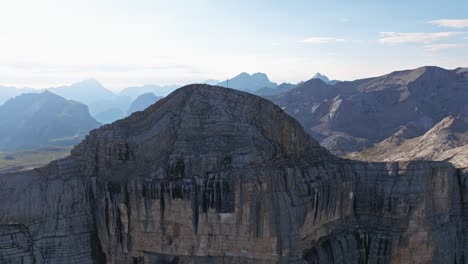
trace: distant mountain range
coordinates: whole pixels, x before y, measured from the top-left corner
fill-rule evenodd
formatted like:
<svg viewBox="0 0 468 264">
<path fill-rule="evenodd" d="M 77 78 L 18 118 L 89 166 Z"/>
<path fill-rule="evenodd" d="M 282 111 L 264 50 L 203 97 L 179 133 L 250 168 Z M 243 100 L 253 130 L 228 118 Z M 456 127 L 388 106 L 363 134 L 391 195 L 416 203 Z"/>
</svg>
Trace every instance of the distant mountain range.
<svg viewBox="0 0 468 264">
<path fill-rule="evenodd" d="M 270 96 L 275 95 L 291 90 L 297 86 L 295 84 L 287 83 L 283 83 L 275 87 L 264 87 L 255 91 L 254 94 L 261 96 Z"/>
<path fill-rule="evenodd" d="M 220 86 L 248 92 L 261 96 L 270 96 L 277 95 L 284 92 L 291 90 L 300 84 L 304 82 L 300 82 L 299 84 L 283 83 L 279 85 L 275 83 L 270 81 L 268 77 L 265 73 L 255 73 L 251 75 L 244 72 L 230 79 L 219 83 L 216 85 Z M 319 79 L 325 82 L 325 83 L 333 85 L 339 82 L 335 80 L 330 81 L 328 77 L 317 72 L 311 79 Z"/>
<path fill-rule="evenodd" d="M 392 72 L 382 76 L 351 81 L 331 81 L 327 76 L 317 73 L 310 80 L 296 84 L 284 83 L 279 85 L 270 81 L 267 75 L 262 73 L 249 74 L 242 73 L 226 82 L 217 84 L 259 95 L 273 101 L 289 114 L 299 120 L 306 130 L 324 146 L 336 154 L 351 156 L 362 159 L 376 159 L 419 158 L 442 159 L 448 158 L 436 150 L 453 154 L 454 159 L 467 152 L 463 149 L 468 143 L 459 133 L 446 136 L 435 132 L 444 124 L 465 122 L 468 111 L 468 68 L 449 70 L 437 67 L 428 66 L 410 70 Z M 116 95 L 95 80 L 91 79 L 76 84 L 47 89 L 65 97 L 68 101 L 51 93 L 39 93 L 20 96 L 10 101 L 1 107 L 3 115 L 2 119 L 4 130 L 9 126 L 13 127 L 11 134 L 3 131 L 1 147 L 12 148 L 35 147 L 33 143 L 25 140 L 24 146 L 9 145 L 17 141 L 16 135 L 23 135 L 21 129 L 31 130 L 30 117 L 38 112 L 39 117 L 45 118 L 45 98 L 56 98 L 50 100 L 58 117 L 49 112 L 50 119 L 65 126 L 64 120 L 69 116 L 73 122 L 83 122 L 84 129 L 77 127 L 78 131 L 87 131 L 98 124 L 88 113 L 85 106 L 74 101 L 88 104 L 91 115 L 102 123 L 109 123 L 127 116 L 134 112 L 143 110 L 162 98 L 152 90 L 165 95 L 177 86 L 161 86 L 151 85 L 128 88 Z M 13 87 L 0 87 L 0 100 L 14 96 L 31 89 L 17 89 Z M 61 145 L 60 141 L 67 142 L 68 136 L 58 136 L 51 132 L 53 144 Z M 428 135 L 438 135 L 437 138 L 458 139 L 440 143 Z M 43 146 L 51 143 L 45 139 L 40 139 L 38 145 Z M 24 109 L 17 114 L 7 116 L 9 111 L 20 111 L 15 109 Z M 83 121 L 76 119 L 78 111 L 83 117 Z M 11 105 L 21 105 L 16 108 Z M 425 151 L 418 146 L 424 146 Z"/>
<path fill-rule="evenodd" d="M 333 85 L 328 84 L 319 79 L 312 79 L 299 85 L 293 89 L 284 93 L 269 98 L 291 115 L 299 120 L 312 136 L 320 140 L 321 144 L 337 154 L 344 154 L 365 149 L 390 137 L 400 131 L 401 127 L 406 127 L 407 133 L 414 137 L 421 136 L 444 118 L 451 116 L 466 115 L 468 107 L 468 77 L 466 69 L 448 70 L 436 67 L 423 67 L 412 70 L 398 71 L 383 76 L 352 81 L 340 82 Z"/>
<path fill-rule="evenodd" d="M 35 92 L 35 90 L 34 89 L 24 88 L 23 89 L 14 87 L 0 86 L 0 105 L 2 105 L 4 103 L 9 99 L 17 96 L 24 93 L 28 93 Z"/>
<path fill-rule="evenodd" d="M 101 83 L 94 79 L 89 79 L 69 85 L 42 89 L 21 88 L 0 86 L 0 106 L 9 99 L 24 93 L 39 93 L 42 91 L 49 91 L 66 99 L 82 103 L 87 105 L 92 116 L 102 123 L 110 123 L 114 121 L 125 117 L 128 110 L 132 102 L 140 95 L 146 93 L 152 93 L 161 96 L 165 96 L 180 86 L 176 85 L 161 86 L 155 85 L 148 85 L 132 87 L 127 88 L 118 93 L 115 93 L 105 88 Z"/>
<path fill-rule="evenodd" d="M 165 86 L 153 85 L 142 85 L 144 86 L 140 86 L 130 87 L 126 88 L 119 93 L 119 95 L 128 96 L 132 98 L 133 101 L 135 99 L 142 94 L 147 93 L 152 93 L 158 96 L 165 96 L 167 95 L 176 89 L 180 87 L 179 85 L 169 85 Z"/>
<path fill-rule="evenodd" d="M 90 79 L 75 83 L 68 86 L 63 86 L 51 88 L 47 88 L 46 90 L 70 100 L 72 100 L 83 103 L 89 105 L 97 102 L 103 100 L 107 100 L 111 99 L 116 96 L 113 92 L 105 88 L 101 83 L 94 79 Z"/>
<path fill-rule="evenodd" d="M 40 93 L 23 94 L 7 101 L 7 102 L 0 107 L 0 151 L 6 151 L 36 149 L 51 146 L 67 146 L 75 144 L 83 139 L 84 136 L 92 129 L 96 128 L 101 125 L 89 114 L 87 106 L 77 102 L 71 101 L 47 91 Z"/>
<path fill-rule="evenodd" d="M 157 96 L 162 97 L 167 95 L 179 87 L 179 85 L 167 85 L 163 86 L 157 85 L 148 85 L 129 87 L 117 93 L 112 92 L 103 86 L 100 82 L 95 79 L 88 79 L 69 85 L 41 89 L 21 88 L 0 86 L 0 105 L 9 99 L 24 93 L 37 93 L 46 90 L 70 100 L 76 101 L 88 105 L 91 114 L 96 117 L 104 119 L 100 121 L 105 123 L 112 118 L 105 113 L 117 113 L 116 108 L 122 112 L 122 117 L 124 117 L 132 101 L 144 93 L 152 93 Z M 278 94 L 290 90 L 296 86 L 295 84 L 283 83 L 279 85 L 269 80 L 268 76 L 264 73 L 255 73 L 251 75 L 247 73 L 243 72 L 228 81 L 207 80 L 202 83 L 227 87 L 252 93 L 263 96 Z M 322 78 L 327 81 L 329 78 L 318 73 L 312 78 Z"/>
</svg>

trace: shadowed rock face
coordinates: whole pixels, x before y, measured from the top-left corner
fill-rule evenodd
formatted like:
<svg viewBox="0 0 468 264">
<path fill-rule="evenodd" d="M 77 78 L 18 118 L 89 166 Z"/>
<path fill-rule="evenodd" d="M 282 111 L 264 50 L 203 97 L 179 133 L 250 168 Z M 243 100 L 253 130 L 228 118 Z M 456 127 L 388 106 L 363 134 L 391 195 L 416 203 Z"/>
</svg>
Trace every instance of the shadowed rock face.
<svg viewBox="0 0 468 264">
<path fill-rule="evenodd" d="M 0 262 L 7 263 L 287 263 L 464 263 L 467 245 L 465 235 L 468 221 L 465 209 L 468 173 L 443 162 L 367 163 L 340 159 L 330 154 L 306 133 L 298 123 L 276 106 L 261 98 L 233 90 L 205 85 L 192 85 L 180 89 L 143 111 L 94 131 L 72 151 L 71 156 L 34 171 L 0 175 Z"/>
</svg>

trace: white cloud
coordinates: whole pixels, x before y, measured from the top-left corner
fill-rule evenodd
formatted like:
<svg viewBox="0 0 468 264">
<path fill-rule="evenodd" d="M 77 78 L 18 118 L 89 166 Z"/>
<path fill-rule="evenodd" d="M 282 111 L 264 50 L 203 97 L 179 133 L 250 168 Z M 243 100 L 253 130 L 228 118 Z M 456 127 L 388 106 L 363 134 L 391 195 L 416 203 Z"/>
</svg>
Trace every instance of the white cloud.
<svg viewBox="0 0 468 264">
<path fill-rule="evenodd" d="M 380 32 L 380 37 L 377 41 L 384 44 L 389 44 L 412 43 L 429 43 L 440 40 L 452 37 L 463 33 L 459 32 L 445 32 L 423 33 L 410 33 L 388 32 Z"/>
<path fill-rule="evenodd" d="M 459 29 L 464 28 L 468 28 L 468 19 L 441 19 L 437 20 L 428 21 L 430 22 L 428 23 L 432 24 L 436 25 L 440 27 L 457 28 Z"/>
<path fill-rule="evenodd" d="M 343 17 L 345 18 L 340 18 L 340 22 L 345 23 L 349 22 L 350 20 L 351 19 L 347 18 Z"/>
<path fill-rule="evenodd" d="M 464 39 L 468 40 L 468 37 L 464 37 Z"/>
<path fill-rule="evenodd" d="M 341 38 L 337 38 L 321 37 L 311 37 L 304 39 L 300 42 L 304 43 L 319 44 L 334 43 L 345 42 L 345 40 Z"/>
<path fill-rule="evenodd" d="M 432 44 L 430 45 L 426 45 L 424 46 L 425 50 L 431 52 L 435 52 L 448 49 L 462 47 L 465 45 L 457 44 Z"/>
</svg>

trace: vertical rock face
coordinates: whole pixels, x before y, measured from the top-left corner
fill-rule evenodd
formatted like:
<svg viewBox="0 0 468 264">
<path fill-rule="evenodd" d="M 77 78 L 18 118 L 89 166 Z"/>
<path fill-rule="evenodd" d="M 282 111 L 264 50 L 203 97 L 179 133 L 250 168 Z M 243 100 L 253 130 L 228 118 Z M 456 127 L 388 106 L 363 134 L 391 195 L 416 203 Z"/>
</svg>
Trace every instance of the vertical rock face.
<svg viewBox="0 0 468 264">
<path fill-rule="evenodd" d="M 323 263 L 465 263 L 467 216 L 465 212 L 467 173 L 442 162 L 368 163 L 339 159 L 330 154 L 307 135 L 299 124 L 276 106 L 261 98 L 233 90 L 202 85 L 192 85 L 178 90 L 144 111 L 94 131 L 72 151 L 71 156 L 34 171 L 0 176 L 0 260 L 6 263 Z"/>
</svg>

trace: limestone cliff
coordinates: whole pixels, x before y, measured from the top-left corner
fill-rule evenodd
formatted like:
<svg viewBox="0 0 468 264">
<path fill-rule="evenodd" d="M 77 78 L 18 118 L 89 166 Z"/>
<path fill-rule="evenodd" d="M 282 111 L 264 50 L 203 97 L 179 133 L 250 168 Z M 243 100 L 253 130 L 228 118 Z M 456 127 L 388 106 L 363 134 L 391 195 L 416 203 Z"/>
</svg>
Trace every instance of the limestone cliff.
<svg viewBox="0 0 468 264">
<path fill-rule="evenodd" d="M 445 162 L 368 163 L 341 159 L 330 154 L 305 132 L 299 123 L 283 112 L 280 108 L 261 98 L 238 91 L 205 85 L 193 85 L 181 88 L 144 111 L 91 132 L 87 138 L 73 150 L 71 156 L 32 171 L 0 175 L 0 262 L 7 263 L 308 263 L 465 263 L 468 245 L 465 239 L 468 221 L 466 210 L 467 181 L 468 172 L 457 169 Z"/>
</svg>

